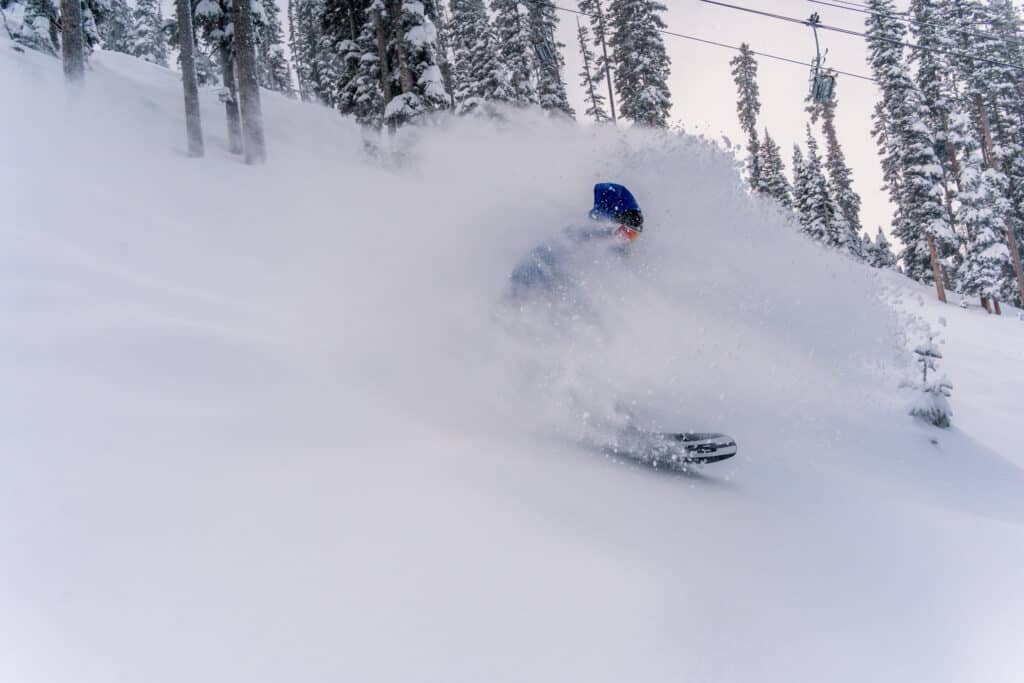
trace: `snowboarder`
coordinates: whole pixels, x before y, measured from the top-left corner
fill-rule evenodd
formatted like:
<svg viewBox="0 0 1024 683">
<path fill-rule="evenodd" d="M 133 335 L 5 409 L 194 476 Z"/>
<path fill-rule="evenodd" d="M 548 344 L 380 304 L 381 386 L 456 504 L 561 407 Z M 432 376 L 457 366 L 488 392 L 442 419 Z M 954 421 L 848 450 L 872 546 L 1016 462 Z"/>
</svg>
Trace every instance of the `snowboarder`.
<svg viewBox="0 0 1024 683">
<path fill-rule="evenodd" d="M 515 268 L 511 275 L 513 297 L 521 297 L 536 290 L 559 291 L 568 288 L 569 278 L 566 265 L 571 255 L 585 245 L 607 244 L 621 254 L 625 253 L 631 243 L 639 237 L 643 230 L 643 215 L 637 201 L 631 192 L 623 185 L 614 183 L 599 183 L 594 186 L 594 205 L 588 215 L 590 220 L 586 225 L 571 226 L 565 229 L 563 238 L 545 243 L 533 250 L 528 257 Z"/>
</svg>

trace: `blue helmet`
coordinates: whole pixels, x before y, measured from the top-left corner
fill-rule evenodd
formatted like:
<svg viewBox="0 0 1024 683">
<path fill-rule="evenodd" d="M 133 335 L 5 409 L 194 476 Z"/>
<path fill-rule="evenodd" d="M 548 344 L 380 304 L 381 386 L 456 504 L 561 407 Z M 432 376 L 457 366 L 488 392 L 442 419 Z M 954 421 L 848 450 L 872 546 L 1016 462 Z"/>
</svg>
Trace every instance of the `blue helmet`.
<svg viewBox="0 0 1024 683">
<path fill-rule="evenodd" d="M 599 183 L 594 186 L 594 205 L 589 215 L 591 219 L 598 220 L 606 219 L 616 221 L 639 232 L 643 230 L 643 216 L 638 203 L 630 191 L 623 185 L 612 183 Z"/>
</svg>

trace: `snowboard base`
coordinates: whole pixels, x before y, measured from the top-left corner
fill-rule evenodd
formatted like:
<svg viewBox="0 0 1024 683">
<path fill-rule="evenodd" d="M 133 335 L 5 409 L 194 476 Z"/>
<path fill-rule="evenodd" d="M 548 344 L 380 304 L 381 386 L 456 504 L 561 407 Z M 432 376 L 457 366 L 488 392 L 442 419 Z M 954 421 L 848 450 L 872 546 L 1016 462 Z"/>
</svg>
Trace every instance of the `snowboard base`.
<svg viewBox="0 0 1024 683">
<path fill-rule="evenodd" d="M 634 460 L 653 467 L 682 470 L 688 469 L 695 465 L 701 465 L 719 462 L 735 456 L 738 450 L 735 440 L 726 435 L 718 433 L 683 432 L 648 432 L 637 430 L 630 430 L 604 449 L 608 454 Z"/>
</svg>

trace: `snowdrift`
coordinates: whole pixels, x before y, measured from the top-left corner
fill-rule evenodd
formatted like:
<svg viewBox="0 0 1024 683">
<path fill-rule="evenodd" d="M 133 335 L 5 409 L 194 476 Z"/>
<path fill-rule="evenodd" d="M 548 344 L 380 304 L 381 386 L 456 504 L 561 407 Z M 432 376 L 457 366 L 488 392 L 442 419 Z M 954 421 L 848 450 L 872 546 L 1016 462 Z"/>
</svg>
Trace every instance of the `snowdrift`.
<svg viewBox="0 0 1024 683">
<path fill-rule="evenodd" d="M 270 164 L 250 169 L 226 152 L 223 115 L 213 92 L 202 92 L 207 159 L 185 157 L 180 86 L 174 73 L 115 54 L 95 54 L 84 92 L 66 93 L 57 62 L 3 44 L 0 179 L 5 190 L 2 262 L 4 416 L 0 598 L 0 678 L 21 681 L 634 680 L 795 681 L 1015 680 L 1021 666 L 1024 478 L 1008 453 L 991 450 L 966 428 L 937 433 L 908 419 L 895 387 L 911 368 L 892 294 L 904 285 L 804 241 L 776 211 L 747 197 L 732 157 L 708 141 L 672 134 L 580 127 L 532 113 L 511 113 L 503 121 L 449 120 L 398 135 L 384 155 L 367 155 L 361 132 L 329 111 L 264 93 Z M 530 248 L 583 217 L 598 181 L 620 181 L 635 191 L 648 221 L 629 259 L 585 263 L 580 291 L 588 314 L 551 321 L 545 312 L 508 310 L 508 274 Z M 741 458 L 692 476 L 675 478 L 609 461 L 575 445 L 590 422 L 624 403 L 668 427 L 726 431 L 740 442 Z"/>
</svg>

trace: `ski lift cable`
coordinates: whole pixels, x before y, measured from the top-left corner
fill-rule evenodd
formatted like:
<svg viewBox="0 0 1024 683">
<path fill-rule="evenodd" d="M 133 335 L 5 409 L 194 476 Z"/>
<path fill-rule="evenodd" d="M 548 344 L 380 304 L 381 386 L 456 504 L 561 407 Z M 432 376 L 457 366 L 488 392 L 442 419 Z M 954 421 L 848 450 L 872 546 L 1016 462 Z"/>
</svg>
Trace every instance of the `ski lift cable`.
<svg viewBox="0 0 1024 683">
<path fill-rule="evenodd" d="M 812 3 L 863 14 L 887 17 L 908 25 L 926 26 L 935 28 L 946 29 L 943 25 L 911 18 L 910 16 L 904 13 L 890 13 L 873 10 L 865 6 L 858 6 L 853 3 L 843 4 L 837 4 L 823 0 L 807 0 Z M 954 33 L 990 40 L 999 40 L 999 38 L 990 33 L 976 32 L 963 29 L 953 29 Z M 1022 36 L 1018 34 L 1015 39 L 1020 40 Z"/>
<path fill-rule="evenodd" d="M 877 37 L 878 40 L 907 48 L 955 56 L 1006 68 L 1022 71 L 1024 67 L 987 58 L 970 55 L 957 51 L 923 47 L 907 42 L 884 37 Z M 759 15 L 805 26 L 811 26 L 811 21 L 727 3 L 716 0 L 699 0 L 705 3 Z M 818 23 L 816 28 L 837 32 L 841 34 L 864 38 L 869 38 L 864 32 Z"/>
<path fill-rule="evenodd" d="M 733 45 L 672 31 L 658 29 L 658 33 L 719 47 L 735 51 L 740 51 L 741 47 Z M 796 65 L 813 68 L 815 64 L 782 56 L 754 50 L 750 50 L 752 54 L 762 57 Z M 873 77 L 831 68 L 828 70 L 833 73 L 872 82 L 877 82 Z M 555 10 L 586 16 L 586 13 L 573 9 L 561 7 L 556 5 Z"/>
</svg>

